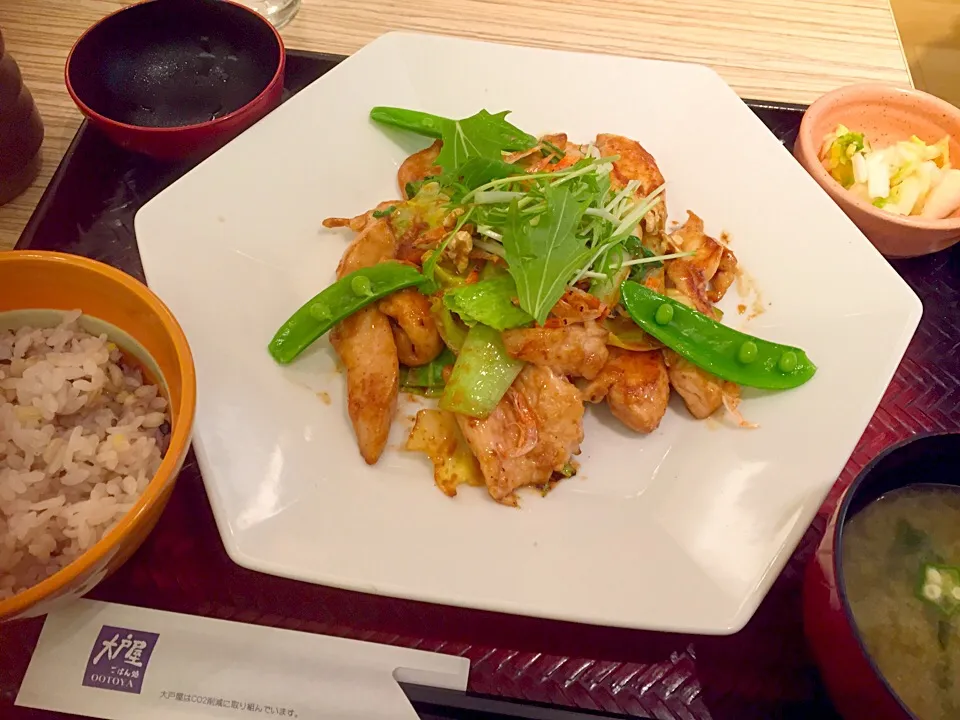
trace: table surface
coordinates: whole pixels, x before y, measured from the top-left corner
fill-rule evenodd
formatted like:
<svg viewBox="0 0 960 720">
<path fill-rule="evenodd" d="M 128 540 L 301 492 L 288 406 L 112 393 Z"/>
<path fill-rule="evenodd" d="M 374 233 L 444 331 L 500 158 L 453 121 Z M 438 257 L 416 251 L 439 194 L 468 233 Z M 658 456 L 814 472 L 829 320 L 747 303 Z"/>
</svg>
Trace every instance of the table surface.
<svg viewBox="0 0 960 720">
<path fill-rule="evenodd" d="M 744 97 L 808 103 L 824 92 L 844 84 L 861 81 L 910 82 L 888 0 L 418 0 L 304 0 L 300 14 L 282 31 L 288 47 L 349 54 L 388 30 L 403 29 L 467 36 L 510 43 L 705 63 L 713 67 Z M 24 80 L 35 96 L 46 126 L 43 168 L 35 184 L 23 195 L 0 210 L 0 250 L 12 248 L 82 120 L 63 87 L 63 65 L 70 47 L 83 30 L 104 15 L 126 4 L 118 0 L 1 0 L 0 22 L 9 50 L 21 66 Z"/>
</svg>

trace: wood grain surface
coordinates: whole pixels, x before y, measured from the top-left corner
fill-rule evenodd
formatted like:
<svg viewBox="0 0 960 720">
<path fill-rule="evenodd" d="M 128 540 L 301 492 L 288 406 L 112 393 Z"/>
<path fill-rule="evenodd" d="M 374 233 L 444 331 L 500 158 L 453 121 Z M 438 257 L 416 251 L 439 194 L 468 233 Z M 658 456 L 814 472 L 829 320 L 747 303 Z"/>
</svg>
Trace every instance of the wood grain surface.
<svg viewBox="0 0 960 720">
<path fill-rule="evenodd" d="M 301 12 L 282 32 L 288 47 L 349 54 L 388 30 L 403 29 L 464 36 L 510 43 L 704 63 L 712 66 L 744 97 L 807 103 L 824 92 L 841 85 L 864 80 L 906 83 L 910 81 L 887 0 L 417 0 L 304 0 Z M 18 199 L 0 209 L 0 250 L 13 246 L 80 123 L 80 118 L 63 87 L 63 65 L 70 47 L 83 30 L 104 15 L 126 4 L 117 0 L 0 0 L 0 22 L 9 50 L 19 62 L 25 81 L 37 100 L 46 128 L 43 170 L 34 185 Z M 639 92 L 635 79 L 624 78 L 624 93 Z"/>
</svg>

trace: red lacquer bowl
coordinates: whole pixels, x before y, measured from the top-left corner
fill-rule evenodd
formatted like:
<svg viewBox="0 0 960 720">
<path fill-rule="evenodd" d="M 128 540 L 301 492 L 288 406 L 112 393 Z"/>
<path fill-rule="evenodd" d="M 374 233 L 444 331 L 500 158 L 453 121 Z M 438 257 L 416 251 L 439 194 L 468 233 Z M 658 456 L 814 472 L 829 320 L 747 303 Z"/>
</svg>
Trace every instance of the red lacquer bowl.
<svg viewBox="0 0 960 720">
<path fill-rule="evenodd" d="M 915 437 L 890 447 L 871 461 L 850 486 L 828 524 L 819 548 L 806 569 L 803 601 L 805 630 L 808 642 L 833 702 L 846 720 L 915 720 L 915 716 L 903 705 L 867 654 L 856 628 L 846 597 L 840 551 L 843 529 L 847 520 L 883 494 L 918 482 L 960 486 L 957 470 L 960 466 L 960 434 L 936 434 Z"/>
<path fill-rule="evenodd" d="M 250 9 L 226 0 L 147 0 L 109 15 L 86 31 L 76 42 L 67 59 L 65 77 L 68 93 L 88 120 L 118 146 L 166 161 L 196 157 L 218 148 L 263 117 L 281 102 L 285 67 L 285 52 L 281 36 L 265 18 Z"/>
</svg>

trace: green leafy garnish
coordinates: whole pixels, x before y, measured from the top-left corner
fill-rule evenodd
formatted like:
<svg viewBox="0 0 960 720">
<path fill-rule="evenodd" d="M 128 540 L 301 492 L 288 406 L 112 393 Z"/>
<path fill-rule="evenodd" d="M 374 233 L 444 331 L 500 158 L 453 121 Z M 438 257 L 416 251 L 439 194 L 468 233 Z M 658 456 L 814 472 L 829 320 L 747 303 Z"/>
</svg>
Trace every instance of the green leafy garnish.
<svg viewBox="0 0 960 720">
<path fill-rule="evenodd" d="M 507 163 L 500 159 L 481 157 L 472 157 L 458 167 L 448 176 L 452 182 L 462 186 L 466 190 L 473 190 L 493 180 L 506 178 L 517 174 L 519 170 L 517 166 Z"/>
<path fill-rule="evenodd" d="M 513 278 L 508 273 L 447 291 L 443 296 L 444 305 L 451 311 L 456 313 L 469 327 L 479 322 L 501 331 L 530 324 L 534 320 L 526 311 L 516 305 L 517 289 Z"/>
<path fill-rule="evenodd" d="M 535 138 L 509 123 L 506 118 L 509 111 L 492 114 L 485 110 L 467 118 L 455 120 L 413 110 L 388 107 L 374 107 L 370 114 L 372 120 L 430 137 L 443 139 L 443 147 L 435 162 L 446 172 L 453 172 L 471 158 L 487 158 L 499 161 L 503 152 L 524 150 L 534 146 L 538 142 Z"/>
<path fill-rule="evenodd" d="M 373 211 L 372 216 L 377 219 L 387 217 L 393 213 L 396 209 L 396 205 L 392 205 L 382 210 L 377 210 Z"/>
<path fill-rule="evenodd" d="M 443 129 L 443 147 L 435 162 L 446 170 L 458 168 L 468 160 L 474 157 L 500 159 L 502 151 L 515 151 L 527 149 L 535 145 L 537 140 L 505 120 L 508 110 L 493 115 L 482 109 L 479 113 L 463 120 L 453 121 Z"/>
<path fill-rule="evenodd" d="M 507 225 L 503 234 L 503 244 L 510 273 L 516 284 L 520 306 L 542 326 L 553 307 L 563 294 L 571 277 L 589 258 L 591 254 L 586 238 L 577 236 L 576 230 L 589 204 L 589 198 L 578 197 L 565 185 L 546 187 L 543 193 L 546 205 L 543 213 L 528 219 L 523 217 L 517 202 L 511 203 Z"/>
</svg>

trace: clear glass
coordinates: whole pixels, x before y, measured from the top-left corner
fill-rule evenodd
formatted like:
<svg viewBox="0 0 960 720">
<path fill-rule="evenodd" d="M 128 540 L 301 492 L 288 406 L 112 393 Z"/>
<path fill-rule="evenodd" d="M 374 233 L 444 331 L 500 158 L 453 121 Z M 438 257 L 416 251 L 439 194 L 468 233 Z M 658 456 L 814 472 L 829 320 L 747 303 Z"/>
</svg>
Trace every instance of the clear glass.
<svg viewBox="0 0 960 720">
<path fill-rule="evenodd" d="M 280 28 L 287 24 L 297 13 L 301 4 L 301 0 L 233 0 L 240 4 L 250 8 L 256 11 L 267 18 L 275 27 Z"/>
</svg>

